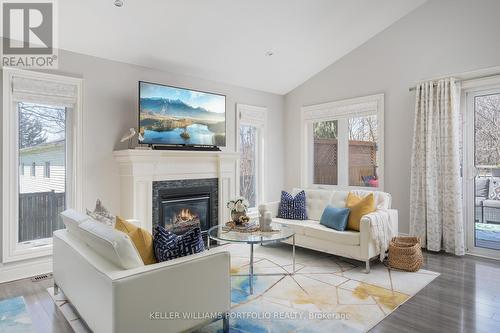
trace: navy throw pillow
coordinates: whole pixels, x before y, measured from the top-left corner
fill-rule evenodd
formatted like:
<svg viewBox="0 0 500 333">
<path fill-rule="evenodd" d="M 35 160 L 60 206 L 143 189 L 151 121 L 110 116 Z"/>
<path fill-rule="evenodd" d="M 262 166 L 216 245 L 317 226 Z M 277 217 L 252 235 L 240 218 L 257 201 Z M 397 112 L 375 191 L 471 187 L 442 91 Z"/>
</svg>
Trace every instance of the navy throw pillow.
<svg viewBox="0 0 500 333">
<path fill-rule="evenodd" d="M 320 219 L 320 224 L 333 229 L 340 231 L 345 231 L 347 226 L 349 213 L 350 213 L 350 208 L 336 208 L 328 204 L 324 210 Z"/>
<path fill-rule="evenodd" d="M 305 191 L 302 190 L 294 197 L 286 191 L 281 191 L 281 199 L 279 207 L 278 216 L 280 218 L 286 219 L 305 220 L 308 218 L 306 208 L 306 200 Z"/>
<path fill-rule="evenodd" d="M 181 257 L 201 252 L 205 249 L 201 231 L 199 227 L 194 228 L 181 235 L 177 235 L 168 231 L 163 227 L 158 225 L 154 229 L 154 234 L 153 241 L 155 256 L 158 262 L 162 262 Z"/>
</svg>

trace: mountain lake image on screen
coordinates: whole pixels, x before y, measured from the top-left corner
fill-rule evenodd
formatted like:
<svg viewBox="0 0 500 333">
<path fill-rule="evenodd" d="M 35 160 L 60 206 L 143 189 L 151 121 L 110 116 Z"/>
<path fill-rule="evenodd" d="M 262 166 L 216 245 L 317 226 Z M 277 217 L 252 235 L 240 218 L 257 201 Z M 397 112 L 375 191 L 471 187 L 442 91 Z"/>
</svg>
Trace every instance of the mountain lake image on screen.
<svg viewBox="0 0 500 333">
<path fill-rule="evenodd" d="M 139 129 L 144 138 L 141 144 L 162 145 L 191 145 L 224 147 L 226 143 L 225 114 L 225 96 L 217 94 L 198 91 L 139 81 Z"/>
</svg>

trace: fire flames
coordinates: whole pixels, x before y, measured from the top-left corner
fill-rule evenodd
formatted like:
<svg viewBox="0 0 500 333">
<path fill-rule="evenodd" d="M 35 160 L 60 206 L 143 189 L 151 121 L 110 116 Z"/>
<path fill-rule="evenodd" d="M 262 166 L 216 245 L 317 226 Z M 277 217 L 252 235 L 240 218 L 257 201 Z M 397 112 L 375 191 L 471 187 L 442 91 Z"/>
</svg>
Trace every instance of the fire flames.
<svg viewBox="0 0 500 333">
<path fill-rule="evenodd" d="M 198 220 L 198 216 L 190 211 L 188 208 L 183 208 L 178 215 L 178 220 L 182 221 L 183 222 L 189 221 Z"/>
</svg>

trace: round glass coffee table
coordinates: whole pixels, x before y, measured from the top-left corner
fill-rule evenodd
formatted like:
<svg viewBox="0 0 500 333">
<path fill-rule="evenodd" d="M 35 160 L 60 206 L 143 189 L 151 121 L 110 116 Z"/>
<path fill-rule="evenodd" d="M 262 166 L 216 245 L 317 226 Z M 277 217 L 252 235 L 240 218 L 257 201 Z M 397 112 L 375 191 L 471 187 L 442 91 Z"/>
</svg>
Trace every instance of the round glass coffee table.
<svg viewBox="0 0 500 333">
<path fill-rule="evenodd" d="M 245 243 L 250 245 L 250 249 L 249 280 L 250 294 L 253 294 L 253 279 L 254 275 L 286 275 L 288 274 L 293 275 L 295 272 L 295 231 L 291 228 L 280 224 L 272 223 L 271 226 L 273 231 L 265 232 L 260 231 L 250 232 L 245 232 L 230 230 L 225 230 L 219 225 L 210 228 L 208 232 L 208 249 L 210 249 L 210 239 L 212 239 L 223 242 L 236 243 Z M 280 274 L 254 274 L 254 244 L 260 244 L 262 245 L 267 244 L 274 243 L 289 239 L 292 238 L 292 263 L 293 261 L 292 273 Z"/>
</svg>

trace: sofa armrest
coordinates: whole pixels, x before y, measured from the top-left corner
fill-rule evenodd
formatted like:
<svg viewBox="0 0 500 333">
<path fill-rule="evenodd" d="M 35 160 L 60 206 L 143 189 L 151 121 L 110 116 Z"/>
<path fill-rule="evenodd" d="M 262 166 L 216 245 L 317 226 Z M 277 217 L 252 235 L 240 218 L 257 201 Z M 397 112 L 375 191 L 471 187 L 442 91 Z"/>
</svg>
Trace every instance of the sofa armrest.
<svg viewBox="0 0 500 333">
<path fill-rule="evenodd" d="M 269 211 L 271 212 L 272 216 L 273 217 L 277 217 L 280 203 L 280 201 L 277 201 L 273 202 L 266 203 L 259 205 L 259 213 L 264 216 L 264 212 Z"/>
<path fill-rule="evenodd" d="M 228 252 L 220 252 L 196 257 L 191 260 L 183 260 L 172 264 L 164 263 L 147 265 L 152 267 L 130 275 L 113 280 L 114 300 L 114 316 L 113 320 L 115 332 L 177 332 L 186 331 L 207 321 L 203 319 L 183 316 L 198 313 L 224 313 L 230 310 L 230 256 Z M 170 314 L 174 317 L 164 318 L 165 314 Z M 155 314 L 160 314 L 161 318 L 154 318 Z"/>
<path fill-rule="evenodd" d="M 372 239 L 371 228 L 372 219 L 373 220 L 377 214 L 383 214 L 388 213 L 389 217 L 389 222 L 394 236 L 398 236 L 398 214 L 397 210 L 391 209 L 386 210 L 378 210 L 369 214 L 365 215 L 361 218 L 360 225 L 360 240 L 361 254 L 364 259 L 367 260 L 379 254 L 379 250 L 376 248 L 374 240 Z"/>
</svg>

